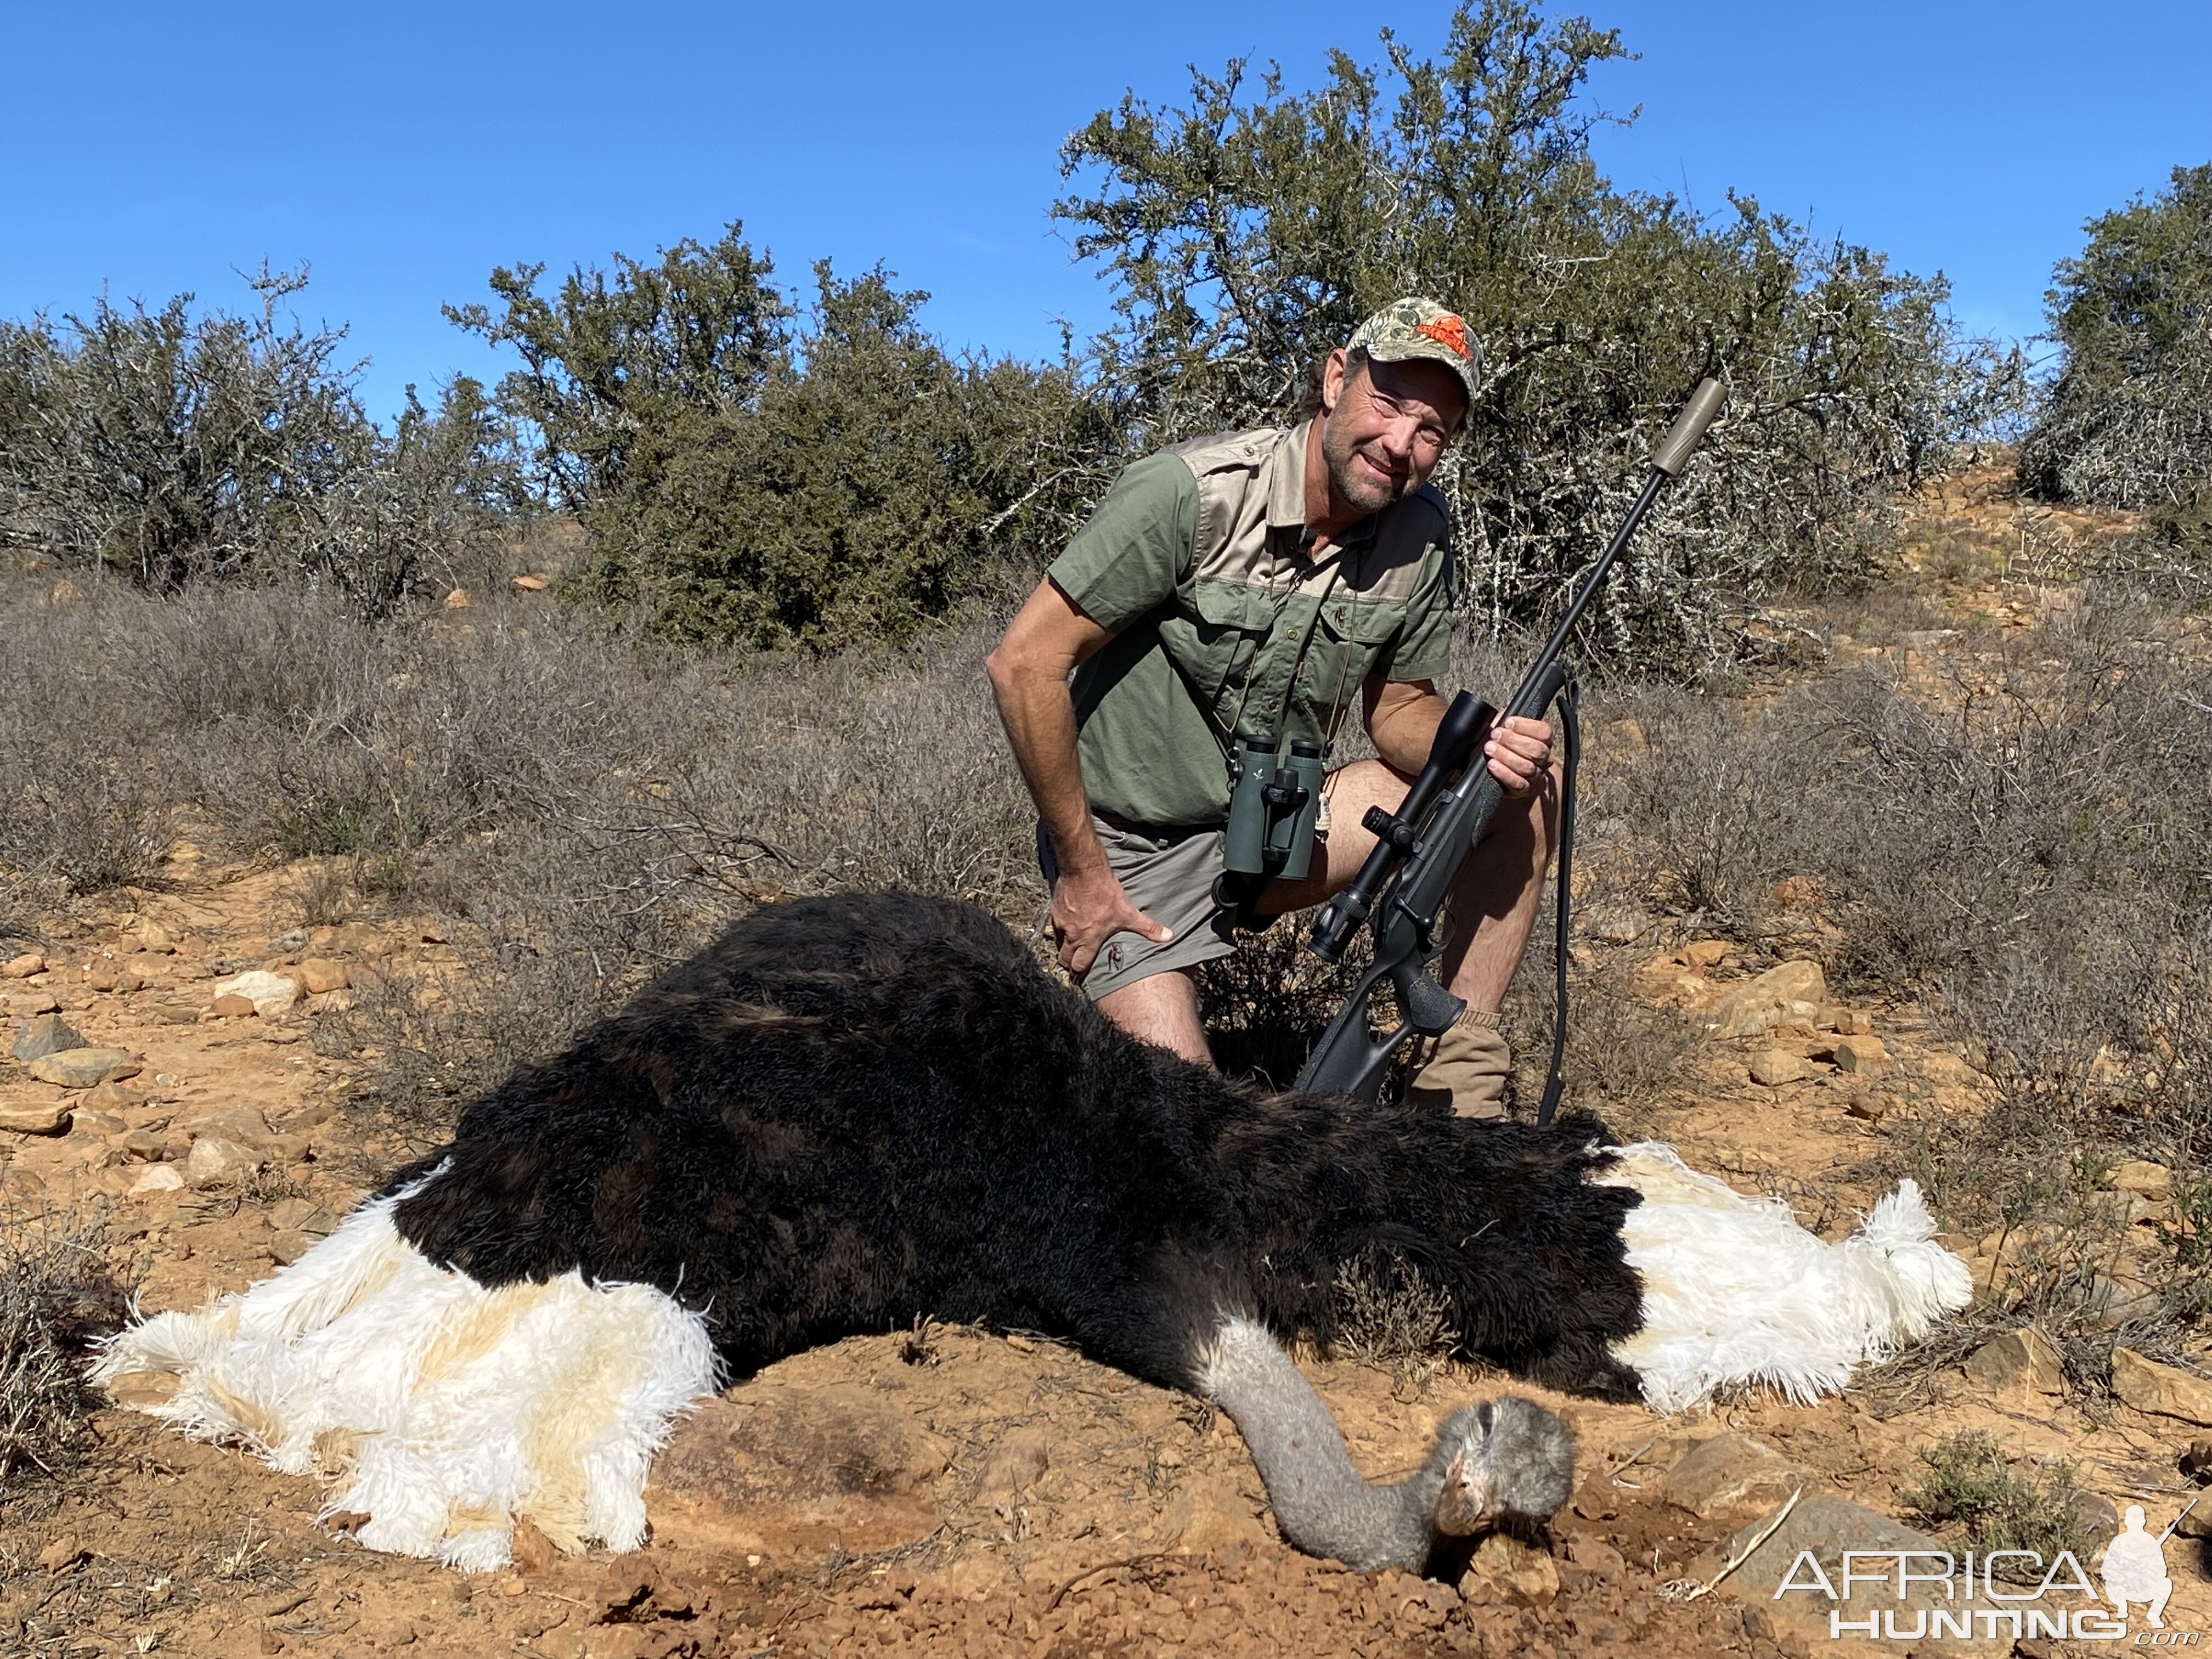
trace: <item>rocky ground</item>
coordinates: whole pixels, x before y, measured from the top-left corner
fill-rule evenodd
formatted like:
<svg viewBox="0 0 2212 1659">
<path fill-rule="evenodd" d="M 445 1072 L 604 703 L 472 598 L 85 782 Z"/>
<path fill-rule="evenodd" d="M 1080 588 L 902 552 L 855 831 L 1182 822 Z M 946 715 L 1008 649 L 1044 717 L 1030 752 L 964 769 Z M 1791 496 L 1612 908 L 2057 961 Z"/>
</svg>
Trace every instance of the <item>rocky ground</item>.
<svg viewBox="0 0 2212 1659">
<path fill-rule="evenodd" d="M 477 1578 L 367 1551 L 315 1518 L 319 1490 L 232 1450 L 185 1442 L 121 1405 L 94 1416 L 90 1455 L 65 1482 L 0 1507 L 0 1654 L 264 1654 L 795 1655 L 861 1650 L 984 1654 L 1802 1654 L 1830 1647 L 1826 1602 L 1771 1592 L 1797 1548 L 1898 1547 L 1903 1493 L 1925 1473 L 1920 1455 L 1952 1430 L 1988 1429 L 2023 1467 L 2069 1459 L 2081 1473 L 2083 1519 L 2100 1540 L 2138 1503 L 2157 1531 L 2188 1503 L 2212 1451 L 2212 1381 L 2123 1351 L 2111 1400 L 2070 1389 L 2052 1346 L 2031 1331 L 1996 1335 L 1949 1364 L 1802 1408 L 1759 1395 L 1680 1419 L 1547 1395 L 1580 1438 L 1580 1487 L 1546 1539 L 1488 1540 L 1457 1583 L 1355 1574 L 1286 1549 L 1235 1429 L 1207 1410 L 1030 1336 L 931 1326 L 842 1343 L 771 1367 L 692 1418 L 655 1470 L 651 1547 L 629 1557 L 564 1557 L 526 1529 L 513 1571 Z M 162 885 L 48 920 L 39 948 L 0 968 L 15 1056 L 0 1069 L 0 1200 L 13 1229 L 104 1218 L 108 1259 L 149 1310 L 196 1306 L 294 1261 L 413 1145 L 394 1124 L 348 1103 L 359 1058 L 327 1034 L 372 975 L 433 984 L 468 967 L 435 919 L 379 915 L 311 929 L 299 925 L 303 870 L 217 862 L 180 845 Z M 1685 1076 L 1635 1127 L 1673 1140 L 1695 1165 L 1792 1201 L 1808 1225 L 1838 1238 L 1878 1194 L 1869 1171 L 1900 1119 L 1971 1110 L 1984 1079 L 1911 1005 L 1841 1006 L 1811 960 L 1747 961 L 1734 945 L 1642 925 L 1594 928 L 1589 950 L 1626 953 L 1640 996 L 1681 1010 L 1709 1033 Z M 1329 1363 L 1304 1360 L 1371 1476 L 1410 1469 L 1446 1412 L 1505 1382 L 1459 1365 Z M 2168 1547 L 2173 1630 L 2212 1632 L 2211 1529 L 2193 1516 Z M 2017 509 L 1966 494 L 1929 501 L 1930 521 L 1972 550 Z M 2114 1170 L 2108 1201 L 2131 1224 L 2160 1215 L 2170 1174 L 2137 1162 Z M 1998 1285 L 2033 1240 L 2026 1231 L 1952 1240 L 1984 1285 Z M 2151 1229 L 2133 1224 L 2106 1279 L 2113 1325 L 2140 1295 Z M 1994 588 L 1973 601 L 1994 626 L 2017 626 L 2036 601 Z M 1899 653 L 1941 652 L 1941 630 L 1875 647 Z"/>
</svg>

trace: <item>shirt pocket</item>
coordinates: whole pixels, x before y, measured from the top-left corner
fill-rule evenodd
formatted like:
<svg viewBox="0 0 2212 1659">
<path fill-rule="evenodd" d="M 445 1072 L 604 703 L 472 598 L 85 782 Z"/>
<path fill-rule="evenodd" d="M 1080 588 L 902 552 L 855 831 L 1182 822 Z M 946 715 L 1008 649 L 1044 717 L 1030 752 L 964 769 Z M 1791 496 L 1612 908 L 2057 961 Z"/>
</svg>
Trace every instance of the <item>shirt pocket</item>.
<svg viewBox="0 0 2212 1659">
<path fill-rule="evenodd" d="M 1338 599 L 1324 605 L 1298 678 L 1294 702 L 1303 707 L 1321 736 L 1333 738 L 1345 711 L 1358 702 L 1363 684 L 1400 635 L 1406 622 L 1407 608 L 1402 602 Z"/>
<path fill-rule="evenodd" d="M 1199 581 L 1177 599 L 1173 621 L 1162 629 L 1169 647 L 1183 675 L 1202 700 L 1224 721 L 1231 719 L 1278 618 L 1267 591 L 1240 585 Z"/>
</svg>

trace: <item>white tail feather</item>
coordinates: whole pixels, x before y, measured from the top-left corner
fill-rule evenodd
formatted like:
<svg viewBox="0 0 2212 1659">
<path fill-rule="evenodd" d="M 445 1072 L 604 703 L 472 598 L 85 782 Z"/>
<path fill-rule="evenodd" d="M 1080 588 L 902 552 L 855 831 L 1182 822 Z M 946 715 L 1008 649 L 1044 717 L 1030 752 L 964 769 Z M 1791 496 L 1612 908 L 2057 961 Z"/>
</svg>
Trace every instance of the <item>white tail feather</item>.
<svg viewBox="0 0 2212 1659">
<path fill-rule="evenodd" d="M 195 1437 L 243 1443 L 280 1470 L 330 1479 L 335 1489 L 324 1511 L 368 1514 L 358 1536 L 370 1547 L 482 1571 L 507 1564 L 514 1519 L 526 1515 L 563 1548 L 595 1540 L 621 1550 L 643 1539 L 645 1474 L 678 1413 L 716 1387 L 716 1361 L 702 1318 L 648 1285 L 589 1285 L 574 1271 L 544 1283 L 490 1288 L 428 1262 L 396 1231 L 391 1196 L 357 1207 L 332 1235 L 277 1275 L 195 1314 L 163 1313 L 125 1330 L 110 1344 L 94 1372 L 102 1384 L 149 1373 L 178 1379 L 167 1402 L 146 1408 Z"/>
<path fill-rule="evenodd" d="M 1690 1170 L 1668 1146 L 1645 1141 L 1620 1149 L 1614 1166 L 1597 1180 L 1635 1188 L 1644 1197 L 1624 1227 L 1628 1261 L 1644 1278 L 1644 1328 L 1614 1352 L 1639 1372 L 1647 1401 L 1664 1413 L 1683 1410 L 1729 1385 L 1770 1385 L 1802 1404 L 1842 1388 L 1855 1367 L 1922 1334 L 1936 1318 L 1970 1302 L 1973 1286 L 1966 1264 L 1933 1242 L 1935 1227 L 1917 1184 L 1908 1180 L 1879 1202 L 1853 1238 L 1832 1246 L 1801 1228 L 1782 1200 L 1747 1198 L 1717 1179 Z"/>
</svg>

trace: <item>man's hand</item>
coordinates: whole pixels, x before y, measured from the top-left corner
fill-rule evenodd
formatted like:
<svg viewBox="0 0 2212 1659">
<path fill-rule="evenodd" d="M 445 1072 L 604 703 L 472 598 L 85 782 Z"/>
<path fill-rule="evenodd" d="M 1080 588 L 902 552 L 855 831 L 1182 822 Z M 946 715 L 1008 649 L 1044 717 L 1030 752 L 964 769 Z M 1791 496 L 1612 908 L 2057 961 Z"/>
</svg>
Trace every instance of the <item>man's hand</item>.
<svg viewBox="0 0 2212 1659">
<path fill-rule="evenodd" d="M 1131 932 L 1160 944 L 1173 939 L 1173 931 L 1137 909 L 1112 872 L 1103 868 L 1093 874 L 1080 876 L 1063 872 L 1054 887 L 1048 919 L 1061 967 L 1078 980 L 1088 972 L 1108 939 L 1118 932 Z"/>
<path fill-rule="evenodd" d="M 1549 770 L 1552 759 L 1553 731 L 1547 722 L 1528 717 L 1505 716 L 1498 722 L 1485 742 L 1484 751 L 1491 772 L 1510 796 L 1525 796 Z"/>
</svg>

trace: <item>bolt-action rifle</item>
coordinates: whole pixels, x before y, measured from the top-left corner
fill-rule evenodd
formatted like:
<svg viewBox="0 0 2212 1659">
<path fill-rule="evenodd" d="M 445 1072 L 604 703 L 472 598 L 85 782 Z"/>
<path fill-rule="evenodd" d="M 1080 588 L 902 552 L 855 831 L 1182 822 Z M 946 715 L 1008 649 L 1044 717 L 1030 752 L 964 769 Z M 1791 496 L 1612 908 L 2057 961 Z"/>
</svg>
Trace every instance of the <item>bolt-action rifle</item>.
<svg viewBox="0 0 2212 1659">
<path fill-rule="evenodd" d="M 1427 761 L 1395 812 L 1371 807 L 1362 822 L 1377 842 L 1352 884 L 1330 902 L 1315 927 L 1307 948 L 1325 962 L 1337 963 L 1362 925 L 1371 927 L 1375 957 L 1310 1054 L 1295 1086 L 1302 1090 L 1376 1099 L 1391 1056 L 1411 1037 L 1441 1035 L 1457 1020 L 1466 1004 L 1435 980 L 1430 966 L 1443 947 L 1437 929 L 1452 884 L 1464 860 L 1482 837 L 1504 793 L 1479 751 L 1499 716 L 1492 706 L 1462 690 L 1439 723 Z M 1506 706 L 1507 715 L 1538 717 L 1560 698 L 1567 742 L 1559 881 L 1558 1001 L 1552 1069 L 1538 1121 L 1550 1122 L 1560 1090 L 1565 1018 L 1568 891 L 1571 872 L 1574 774 L 1580 757 L 1572 671 L 1562 654 L 1572 629 L 1667 482 L 1679 475 L 1726 398 L 1719 382 L 1703 380 L 1655 452 L 1642 489 Z M 1373 993 L 1386 980 L 1393 988 L 1401 1023 L 1380 1036 L 1371 1030 L 1368 1009 Z"/>
</svg>

